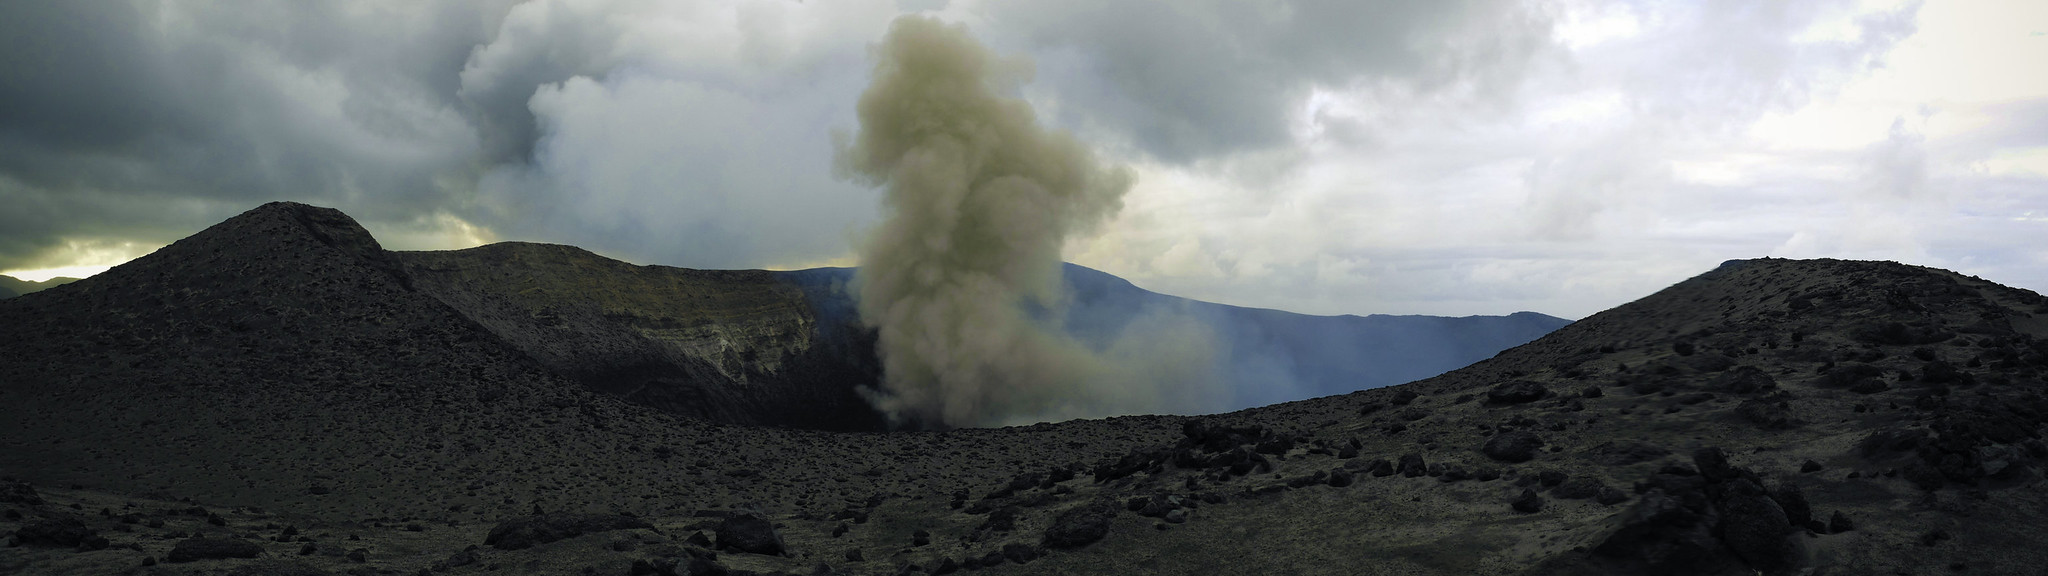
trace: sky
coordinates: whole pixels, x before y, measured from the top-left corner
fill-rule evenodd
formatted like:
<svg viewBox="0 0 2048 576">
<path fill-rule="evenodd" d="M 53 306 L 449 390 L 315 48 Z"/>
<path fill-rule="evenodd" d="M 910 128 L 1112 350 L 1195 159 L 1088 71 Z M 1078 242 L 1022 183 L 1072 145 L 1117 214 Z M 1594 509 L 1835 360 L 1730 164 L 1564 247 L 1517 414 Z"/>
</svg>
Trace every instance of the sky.
<svg viewBox="0 0 2048 576">
<path fill-rule="evenodd" d="M 1028 101 L 1045 128 L 1067 132 L 1136 177 L 1114 218 L 1066 247 L 1067 260 L 1115 273 L 1151 290 L 1197 299 L 1318 314 L 1504 314 L 1525 309 L 1575 319 L 1639 298 L 1731 259 L 1765 257 L 1882 259 L 1948 269 L 2048 292 L 2048 73 L 2048 3 L 2033 1 L 1876 2 L 1000 0 L 105 1 L 0 2 L 0 272 L 28 279 L 87 275 L 134 258 L 265 202 L 282 199 L 344 209 L 393 250 L 455 249 L 508 240 L 571 244 L 630 262 L 697 268 L 793 268 L 856 264 L 854 245 L 882 219 L 882 193 L 835 169 L 835 147 L 857 129 L 854 106 L 875 65 L 870 50 L 898 15 L 920 13 L 964 26 L 992 50 L 1025 63 L 1005 90 Z"/>
</svg>

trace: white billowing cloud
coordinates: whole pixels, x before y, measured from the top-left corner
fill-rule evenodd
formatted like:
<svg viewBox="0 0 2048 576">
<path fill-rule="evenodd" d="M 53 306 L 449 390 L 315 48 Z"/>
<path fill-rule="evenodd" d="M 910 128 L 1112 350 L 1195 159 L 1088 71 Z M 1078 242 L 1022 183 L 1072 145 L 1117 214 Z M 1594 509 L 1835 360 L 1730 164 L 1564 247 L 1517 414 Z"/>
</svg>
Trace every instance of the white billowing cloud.
<svg viewBox="0 0 2048 576">
<path fill-rule="evenodd" d="M 872 3 L 839 3 L 818 9 L 794 3 L 539 2 L 523 5 L 509 16 L 498 42 L 478 48 L 464 72 L 464 94 L 481 103 L 524 91 L 517 113 L 493 112 L 529 125 L 506 122 L 512 140 L 530 148 L 510 151 L 478 181 L 476 200 L 485 220 L 509 237 L 576 244 L 637 261 L 706 268 L 747 268 L 815 262 L 847 253 L 850 238 L 874 216 L 875 193 L 831 179 L 831 130 L 852 125 L 851 103 L 865 76 L 864 46 L 880 33 L 890 13 Z"/>
<path fill-rule="evenodd" d="M 1131 277 L 1144 286 L 1220 300 L 1313 312 L 1504 313 L 1524 308 L 1577 317 L 1639 297 L 1731 258 L 1777 256 L 1888 258 L 1963 269 L 2023 285 L 2048 285 L 2037 248 L 2048 228 L 1997 214 L 2048 214 L 2048 198 L 2022 190 L 2043 180 L 2022 168 L 2042 142 L 2041 122 L 2048 90 L 2027 91 L 2007 82 L 1959 81 L 1959 93 L 1905 92 L 1873 85 L 1927 85 L 1919 79 L 1952 76 L 1957 60 L 1984 74 L 2030 76 L 1997 59 L 2030 63 L 2048 42 L 2023 43 L 2048 22 L 2006 23 L 2000 41 L 1961 42 L 1975 6 L 1921 5 L 1570 2 L 1550 5 L 1558 51 L 1531 57 L 1507 91 L 1476 102 L 1453 91 L 1427 92 L 1361 85 L 1303 96 L 1289 147 L 1305 157 L 1282 178 L 1249 187 L 1200 163 L 1163 165 L 1156 170 L 1205 185 L 1156 186 L 1148 172 L 1127 200 L 1132 207 L 1104 238 L 1076 252 L 1078 261 Z M 1197 205 L 1227 221 L 1193 224 L 1143 217 L 1138 205 Z M 1107 257 L 1129 245 L 1179 248 L 1172 269 L 1139 259 Z M 1177 271 L 1205 269 L 1203 260 L 1226 272 L 1220 279 Z M 1331 259 L 1351 263 L 1352 274 L 1330 274 Z M 2030 244 L 1993 236 L 1992 229 L 2036 240 Z M 1917 52 L 1946 54 L 1940 63 Z"/>
</svg>

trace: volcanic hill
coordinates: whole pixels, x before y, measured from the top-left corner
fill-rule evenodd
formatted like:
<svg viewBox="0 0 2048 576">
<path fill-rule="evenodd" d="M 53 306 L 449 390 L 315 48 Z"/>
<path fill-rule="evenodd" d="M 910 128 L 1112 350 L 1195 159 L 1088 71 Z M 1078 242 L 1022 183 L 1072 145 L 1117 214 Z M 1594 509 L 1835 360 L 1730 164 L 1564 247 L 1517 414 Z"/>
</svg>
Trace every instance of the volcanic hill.
<svg viewBox="0 0 2048 576">
<path fill-rule="evenodd" d="M 2048 298 L 1974 277 L 1887 262 L 1745 260 L 1723 266 L 1472 365 L 1424 381 L 1202 417 L 1138 416 L 994 429 L 894 432 L 838 432 L 712 422 L 589 383 L 581 350 L 653 362 L 662 378 L 734 373 L 717 347 L 645 344 L 625 336 L 669 335 L 672 342 L 803 332 L 775 314 L 736 314 L 704 323 L 637 304 L 632 333 L 603 333 L 604 305 L 582 310 L 509 281 L 483 289 L 458 277 L 493 273 L 426 254 L 389 253 L 338 211 L 284 204 L 265 206 L 99 276 L 0 303 L 0 535 L 0 573 L 55 574 L 944 574 L 1296 573 L 1301 574 L 2032 574 L 2048 563 L 2041 427 L 2048 418 Z M 653 288 L 691 294 L 688 275 L 605 281 L 620 302 Z M 586 336 L 562 347 L 527 333 L 558 326 Z M 749 295 L 725 309 L 744 310 L 752 299 L 814 298 L 801 289 Z M 506 257 L 597 261 L 554 247 Z"/>
</svg>

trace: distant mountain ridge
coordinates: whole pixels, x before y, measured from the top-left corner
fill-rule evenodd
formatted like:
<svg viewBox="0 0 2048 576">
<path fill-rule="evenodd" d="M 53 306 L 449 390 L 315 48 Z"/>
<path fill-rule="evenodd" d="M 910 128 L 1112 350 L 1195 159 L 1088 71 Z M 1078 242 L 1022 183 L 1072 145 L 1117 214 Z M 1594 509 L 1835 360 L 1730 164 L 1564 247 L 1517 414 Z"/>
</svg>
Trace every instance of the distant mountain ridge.
<svg viewBox="0 0 2048 576">
<path fill-rule="evenodd" d="M 57 277 L 42 281 L 36 281 L 24 280 L 0 274 L 0 299 L 10 298 L 25 294 L 31 293 L 78 281 L 78 278 L 62 277 Z"/>
<path fill-rule="evenodd" d="M 1505 316 L 1446 317 L 1419 315 L 1317 316 L 1277 310 L 1218 304 L 1151 292 L 1112 274 L 1070 263 L 1063 268 L 1071 301 L 1066 303 L 1060 326 L 1085 341 L 1103 346 L 1133 321 L 1149 313 L 1163 312 L 1192 318 L 1222 340 L 1223 367 L 1236 385 L 1230 410 L 1382 387 L 1427 378 L 1483 360 L 1503 350 L 1526 343 L 1572 322 L 1568 320 L 1532 312 L 1519 312 Z M 824 268 L 774 274 L 800 286 L 844 286 L 854 281 L 854 268 Z M 853 304 L 844 290 L 809 289 L 813 308 L 838 310 L 843 322 L 852 322 Z"/>
<path fill-rule="evenodd" d="M 391 252 L 340 211 L 287 203 L 266 204 L 179 243 L 233 246 L 235 257 L 223 248 L 170 250 L 150 257 L 142 268 L 174 267 L 211 282 L 309 283 L 324 290 L 323 270 L 364 267 L 395 287 L 359 305 L 328 299 L 321 308 L 380 307 L 399 299 L 461 316 L 483 337 L 589 389 L 667 412 L 722 423 L 853 431 L 885 429 L 889 423 L 865 398 L 882 384 L 872 330 L 861 325 L 851 289 L 856 271 L 846 267 L 794 271 L 702 270 L 628 264 L 570 246 L 508 241 L 459 251 Z M 1201 302 L 1146 291 L 1114 275 L 1070 264 L 1065 269 L 1071 296 L 1059 325 L 1085 341 L 1102 343 L 1145 314 L 1167 311 L 1194 319 L 1218 337 L 1217 362 L 1234 391 L 1225 410 L 1352 392 L 1425 378 L 1470 364 L 1570 323 L 1535 313 L 1457 318 L 1418 316 L 1314 316 Z M 243 331 L 295 325 L 297 304 L 222 311 Z M 119 293 L 178 279 L 168 276 L 141 278 L 118 268 L 87 283 Z M 266 278 L 223 277 L 224 269 L 252 270 L 260 258 Z M 334 250 L 307 252 L 298 238 L 309 238 Z M 273 254 L 301 254 L 295 261 Z M 168 285 L 154 289 L 191 292 Z"/>
</svg>

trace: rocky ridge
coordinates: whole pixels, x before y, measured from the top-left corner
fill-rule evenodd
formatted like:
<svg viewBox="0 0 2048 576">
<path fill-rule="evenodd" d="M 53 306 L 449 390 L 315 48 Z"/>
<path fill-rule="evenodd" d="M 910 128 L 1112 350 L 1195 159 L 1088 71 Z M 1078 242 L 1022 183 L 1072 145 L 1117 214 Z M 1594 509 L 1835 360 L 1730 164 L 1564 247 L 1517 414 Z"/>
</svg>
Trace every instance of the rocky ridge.
<svg viewBox="0 0 2048 576">
<path fill-rule="evenodd" d="M 0 359 L 0 421 L 20 423 L 0 433 L 0 534 L 0 573 L 593 573 L 1051 573 L 1554 574 L 2031 573 L 2046 561 L 2036 526 L 2044 509 L 2042 426 L 2048 419 L 2048 298 L 1955 273 L 1883 262 L 1739 260 L 1468 367 L 1426 381 L 1204 417 L 1144 416 L 943 432 L 843 433 L 722 425 L 671 415 L 580 386 L 442 301 L 407 288 L 402 263 L 350 240 L 332 211 L 291 206 L 254 212 L 102 276 L 0 305 L 0 345 L 22 352 Z M 357 263 L 332 267 L 337 252 Z"/>
</svg>

